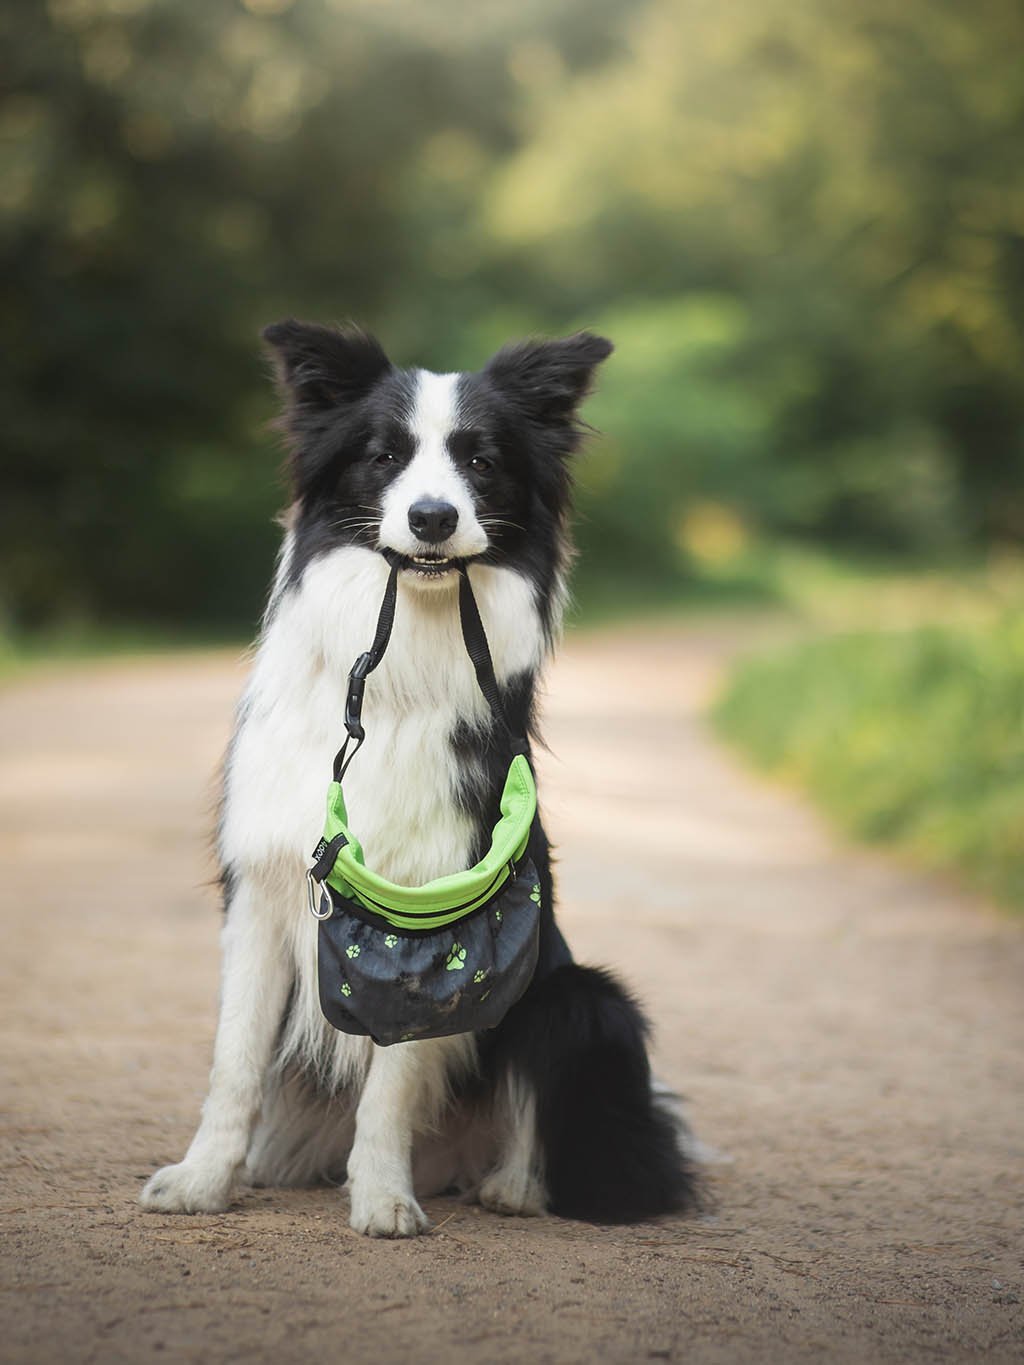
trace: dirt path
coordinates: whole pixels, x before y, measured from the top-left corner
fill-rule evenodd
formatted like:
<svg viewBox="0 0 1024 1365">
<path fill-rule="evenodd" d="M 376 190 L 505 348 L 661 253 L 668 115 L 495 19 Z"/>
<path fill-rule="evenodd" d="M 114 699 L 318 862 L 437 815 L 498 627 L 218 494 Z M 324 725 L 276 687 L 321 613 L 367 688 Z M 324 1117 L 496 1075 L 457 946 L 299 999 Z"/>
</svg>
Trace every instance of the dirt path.
<svg viewBox="0 0 1024 1365">
<path fill-rule="evenodd" d="M 335 1191 L 259 1192 L 230 1215 L 177 1218 L 141 1214 L 134 1199 L 153 1167 L 181 1156 L 203 1095 L 214 1022 L 218 925 L 203 842 L 210 773 L 222 745 L 241 669 L 221 656 L 96 667 L 24 681 L 0 693 L 0 816 L 2 831 L 3 1228 L 0 1360 L 25 1362 L 136 1361 L 540 1362 L 1011 1361 L 1024 1357 L 1024 1122 L 1024 932 L 947 887 L 836 843 L 798 803 L 754 781 L 708 740 L 698 716 L 723 650 L 711 632 L 672 631 L 575 639 L 552 678 L 543 791 L 550 825 L 560 843 L 564 920 L 580 957 L 614 964 L 645 996 L 656 1024 L 659 1071 L 689 1094 L 698 1134 L 733 1159 L 712 1169 L 718 1211 L 702 1220 L 606 1231 L 554 1220 L 503 1220 L 448 1200 L 430 1202 L 436 1232 L 413 1243 L 372 1243 L 349 1232 Z M 618 793 L 615 831 L 604 826 L 610 780 Z M 615 857 L 614 836 L 633 849 L 629 863 Z M 624 723 L 624 696 L 641 708 Z"/>
</svg>

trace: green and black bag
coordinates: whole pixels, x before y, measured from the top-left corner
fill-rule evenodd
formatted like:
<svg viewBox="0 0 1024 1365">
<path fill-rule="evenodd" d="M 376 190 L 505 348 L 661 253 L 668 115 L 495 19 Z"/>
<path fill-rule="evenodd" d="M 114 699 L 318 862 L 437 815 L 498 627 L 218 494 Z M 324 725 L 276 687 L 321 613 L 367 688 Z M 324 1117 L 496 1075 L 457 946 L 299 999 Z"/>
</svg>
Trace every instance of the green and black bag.
<svg viewBox="0 0 1024 1365">
<path fill-rule="evenodd" d="M 412 888 L 395 884 L 366 867 L 360 843 L 350 827 L 341 786 L 345 771 L 366 736 L 360 719 L 366 677 L 380 664 L 390 638 L 397 598 L 397 566 L 390 572 L 371 650 L 359 657 L 350 673 L 345 715 L 346 739 L 335 760 L 324 831 L 307 874 L 310 910 L 319 919 L 318 966 L 321 1009 L 330 1024 L 341 1031 L 370 1036 L 380 1045 L 494 1028 L 528 987 L 537 963 L 541 891 L 536 871 L 526 852 L 538 800 L 524 736 L 512 736 L 504 713 L 485 634 L 465 567 L 460 567 L 459 606 L 463 638 L 483 694 L 513 753 L 500 801 L 500 813 L 486 855 L 472 868 Z"/>
</svg>

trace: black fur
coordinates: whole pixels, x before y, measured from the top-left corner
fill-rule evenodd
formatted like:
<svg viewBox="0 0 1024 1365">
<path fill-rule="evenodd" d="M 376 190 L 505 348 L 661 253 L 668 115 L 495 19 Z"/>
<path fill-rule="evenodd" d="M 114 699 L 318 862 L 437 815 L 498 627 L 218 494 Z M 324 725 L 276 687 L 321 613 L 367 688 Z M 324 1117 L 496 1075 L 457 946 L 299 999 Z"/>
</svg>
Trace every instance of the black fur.
<svg viewBox="0 0 1024 1365">
<path fill-rule="evenodd" d="M 640 1008 L 609 972 L 568 962 L 538 977 L 496 1032 L 485 1060 L 495 1085 L 507 1071 L 524 1079 L 537 1096 L 537 1121 L 551 1211 L 560 1216 L 598 1223 L 633 1222 L 666 1213 L 690 1211 L 698 1204 L 696 1173 L 681 1151 L 675 1121 L 653 1101 L 646 1045 L 647 1025 Z"/>
</svg>

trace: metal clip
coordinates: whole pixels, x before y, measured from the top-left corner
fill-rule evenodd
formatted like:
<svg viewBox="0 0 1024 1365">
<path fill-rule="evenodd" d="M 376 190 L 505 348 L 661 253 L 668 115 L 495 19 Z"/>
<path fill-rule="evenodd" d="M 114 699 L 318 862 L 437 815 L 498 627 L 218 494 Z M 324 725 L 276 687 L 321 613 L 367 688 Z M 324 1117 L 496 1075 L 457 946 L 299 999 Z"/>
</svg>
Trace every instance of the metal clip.
<svg viewBox="0 0 1024 1365">
<path fill-rule="evenodd" d="M 333 907 L 329 895 L 324 889 L 323 885 L 315 879 L 312 868 L 306 870 L 308 904 L 310 912 L 317 920 L 327 920 L 333 913 Z M 321 911 L 318 907 L 325 899 L 327 903 L 327 908 L 326 912 Z"/>
</svg>

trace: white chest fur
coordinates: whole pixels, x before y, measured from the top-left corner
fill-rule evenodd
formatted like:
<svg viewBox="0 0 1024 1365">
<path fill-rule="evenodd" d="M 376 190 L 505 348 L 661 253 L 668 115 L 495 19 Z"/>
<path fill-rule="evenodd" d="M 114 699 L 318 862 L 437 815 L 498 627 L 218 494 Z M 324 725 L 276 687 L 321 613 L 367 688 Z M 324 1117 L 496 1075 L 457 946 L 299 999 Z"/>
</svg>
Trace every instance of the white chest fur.
<svg viewBox="0 0 1024 1365">
<path fill-rule="evenodd" d="M 361 548 L 342 548 L 317 560 L 306 569 L 300 586 L 281 595 L 262 638 L 242 704 L 241 719 L 227 771 L 220 855 L 237 871 L 255 871 L 269 864 L 305 862 L 321 833 L 332 759 L 344 736 L 343 715 L 347 670 L 372 641 L 388 570 L 381 556 Z M 487 711 L 462 641 L 455 588 L 423 588 L 400 581 L 394 629 L 386 657 L 367 682 L 363 718 L 367 737 L 345 780 L 348 812 L 371 866 L 393 880 L 413 884 L 466 867 L 473 832 L 457 801 L 459 775 L 449 740 L 458 721 L 486 720 Z M 471 578 L 499 679 L 539 666 L 545 644 L 532 588 L 525 578 L 509 569 L 475 566 Z"/>
</svg>

